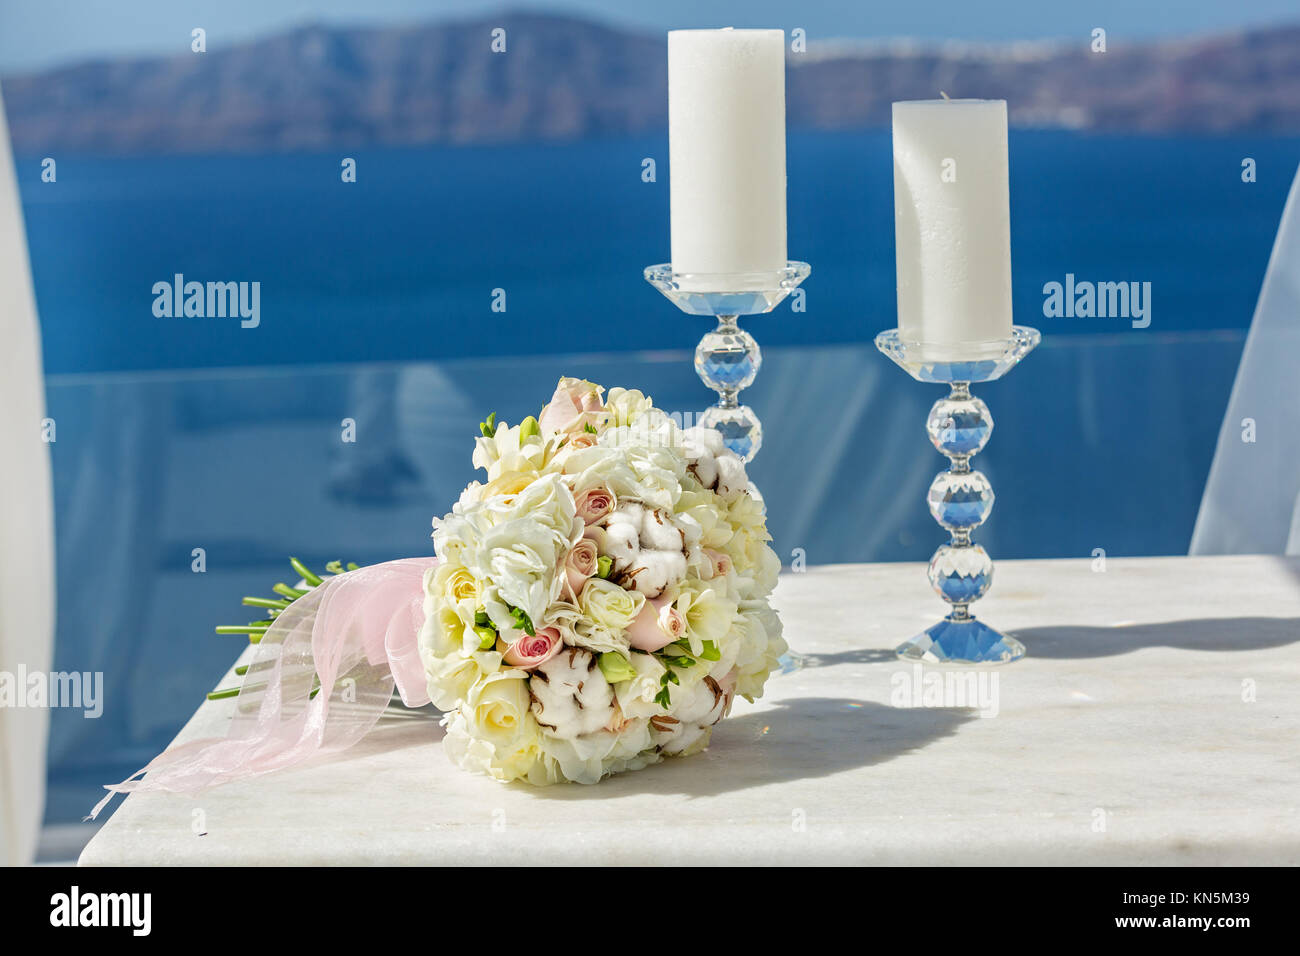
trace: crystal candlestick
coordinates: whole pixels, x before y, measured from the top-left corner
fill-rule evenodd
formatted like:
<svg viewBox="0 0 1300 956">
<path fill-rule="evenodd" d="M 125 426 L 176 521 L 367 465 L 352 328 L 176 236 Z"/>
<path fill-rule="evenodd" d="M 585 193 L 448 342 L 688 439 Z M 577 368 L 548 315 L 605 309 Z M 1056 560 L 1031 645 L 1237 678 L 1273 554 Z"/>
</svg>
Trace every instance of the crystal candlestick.
<svg viewBox="0 0 1300 956">
<path fill-rule="evenodd" d="M 726 446 L 749 463 L 762 444 L 762 426 L 752 409 L 739 402 L 739 391 L 751 385 L 761 365 L 761 352 L 755 339 L 738 325 L 739 316 L 766 313 L 778 306 L 809 274 L 812 268 L 806 263 L 791 261 L 784 269 L 771 273 L 724 275 L 687 274 L 674 272 L 670 263 L 646 268 L 644 277 L 685 313 L 716 317 L 717 327 L 705 335 L 695 350 L 695 369 L 705 385 L 717 392 L 720 400 L 701 415 L 697 424 L 719 430 Z"/>
<path fill-rule="evenodd" d="M 896 648 L 899 657 L 937 663 L 989 664 L 1010 662 L 1025 655 L 1025 645 L 975 618 L 969 605 L 986 594 L 992 584 L 993 564 L 986 551 L 971 540 L 972 532 L 988 518 L 995 500 L 987 477 L 971 467 L 971 458 L 986 445 L 994 424 L 986 403 L 970 394 L 970 384 L 1000 379 L 1041 341 L 1038 330 L 1016 326 L 1008 339 L 957 348 L 946 348 L 902 341 L 897 330 L 882 332 L 875 340 L 877 347 L 918 381 L 948 384 L 951 392 L 932 406 L 926 425 L 932 445 L 949 459 L 949 468 L 936 476 L 926 496 L 932 516 L 950 535 L 950 541 L 939 548 L 930 560 L 928 574 L 933 589 L 952 607 L 947 617 Z"/>
</svg>

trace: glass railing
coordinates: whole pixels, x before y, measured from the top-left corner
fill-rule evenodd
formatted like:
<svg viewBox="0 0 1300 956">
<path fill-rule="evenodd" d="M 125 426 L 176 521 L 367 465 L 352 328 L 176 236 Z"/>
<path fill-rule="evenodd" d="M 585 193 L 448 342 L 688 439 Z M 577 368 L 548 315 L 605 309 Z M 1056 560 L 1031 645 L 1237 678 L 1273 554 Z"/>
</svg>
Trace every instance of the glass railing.
<svg viewBox="0 0 1300 956">
<path fill-rule="evenodd" d="M 290 553 L 318 565 L 335 558 L 365 563 L 431 552 L 430 518 L 447 511 L 473 473 L 470 454 L 478 423 L 491 410 L 512 423 L 537 411 L 562 373 L 643 389 L 662 407 L 690 419 L 710 401 L 684 352 L 416 363 L 70 376 L 49 381 L 49 413 L 58 423 L 53 453 L 57 520 L 58 610 L 56 669 L 104 672 L 104 711 L 97 720 L 55 709 L 50 746 L 50 821 L 77 820 L 99 796 L 98 786 L 138 769 L 170 740 L 237 654 L 239 638 L 214 636 L 213 625 L 250 620 L 238 600 L 287 578 Z M 997 427 L 978 461 L 998 495 L 991 519 L 975 536 L 996 558 L 1185 553 L 1244 337 L 1240 332 L 1053 338 L 1003 380 L 975 389 L 990 405 Z M 767 502 L 774 545 L 787 565 L 796 553 L 809 564 L 927 559 L 941 538 L 922 499 L 943 460 L 929 445 L 923 426 L 929 406 L 945 389 L 915 383 L 869 345 L 767 349 L 758 382 L 744 394 L 764 423 L 765 444 L 750 472 Z"/>
</svg>

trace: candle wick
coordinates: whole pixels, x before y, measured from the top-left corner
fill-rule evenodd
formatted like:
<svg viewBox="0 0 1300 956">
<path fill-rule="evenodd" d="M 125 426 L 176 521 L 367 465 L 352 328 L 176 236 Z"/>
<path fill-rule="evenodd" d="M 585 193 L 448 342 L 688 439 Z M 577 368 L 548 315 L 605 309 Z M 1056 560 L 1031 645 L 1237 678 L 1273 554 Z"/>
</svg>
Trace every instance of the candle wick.
<svg viewBox="0 0 1300 956">
<path fill-rule="evenodd" d="M 944 90 L 939 90 L 940 94 L 944 100 L 949 100 L 951 99 L 948 94 Z"/>
</svg>

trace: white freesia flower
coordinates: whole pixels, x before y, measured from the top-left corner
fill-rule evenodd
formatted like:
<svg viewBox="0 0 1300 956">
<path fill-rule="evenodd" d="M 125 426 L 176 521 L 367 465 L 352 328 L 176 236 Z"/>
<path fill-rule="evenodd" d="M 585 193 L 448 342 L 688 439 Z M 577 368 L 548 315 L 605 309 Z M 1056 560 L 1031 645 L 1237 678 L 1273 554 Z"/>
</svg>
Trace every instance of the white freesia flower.
<svg viewBox="0 0 1300 956">
<path fill-rule="evenodd" d="M 507 427 L 500 424 L 492 437 L 478 437 L 472 459 L 474 465 L 487 471 L 490 483 L 507 474 L 520 473 L 535 475 L 540 472 L 547 459 L 547 443 L 538 430 L 524 436 L 522 426 Z"/>
<path fill-rule="evenodd" d="M 614 686 L 621 711 L 628 718 L 650 717 L 665 714 L 665 708 L 654 699 L 661 689 L 661 679 L 667 667 L 654 655 L 645 653 L 631 653 L 626 655 L 637 676 Z"/>
<path fill-rule="evenodd" d="M 695 581 L 687 581 L 683 586 L 675 602 L 677 609 L 686 619 L 686 639 L 694 656 L 698 657 L 703 653 L 705 642 L 710 642 L 716 648 L 721 646 L 735 622 L 737 615 L 737 600 L 723 590 Z"/>
<path fill-rule="evenodd" d="M 652 430 L 667 418 L 660 410 L 654 407 L 651 399 L 638 390 L 615 387 L 609 390 L 605 403 L 605 407 L 608 413 L 607 424 L 611 427 L 625 427 L 640 426 L 647 431 Z"/>
</svg>

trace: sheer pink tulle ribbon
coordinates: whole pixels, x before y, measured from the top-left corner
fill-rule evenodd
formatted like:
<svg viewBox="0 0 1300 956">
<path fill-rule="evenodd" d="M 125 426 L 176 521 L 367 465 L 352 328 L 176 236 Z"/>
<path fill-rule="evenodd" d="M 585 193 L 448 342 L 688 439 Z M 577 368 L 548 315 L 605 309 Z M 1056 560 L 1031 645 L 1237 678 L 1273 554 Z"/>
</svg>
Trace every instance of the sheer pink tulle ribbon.
<svg viewBox="0 0 1300 956">
<path fill-rule="evenodd" d="M 171 747 L 122 783 L 105 787 L 111 792 L 90 811 L 92 820 L 116 794 L 143 791 L 196 792 L 212 786 L 284 769 L 319 754 L 336 752 L 355 744 L 373 727 L 392 700 L 394 685 L 406 707 L 418 707 L 430 702 L 416 640 L 423 622 L 423 575 L 436 564 L 433 557 L 384 562 L 328 579 L 285 609 L 262 636 L 234 704 L 235 714 L 226 737 L 202 739 Z"/>
</svg>

